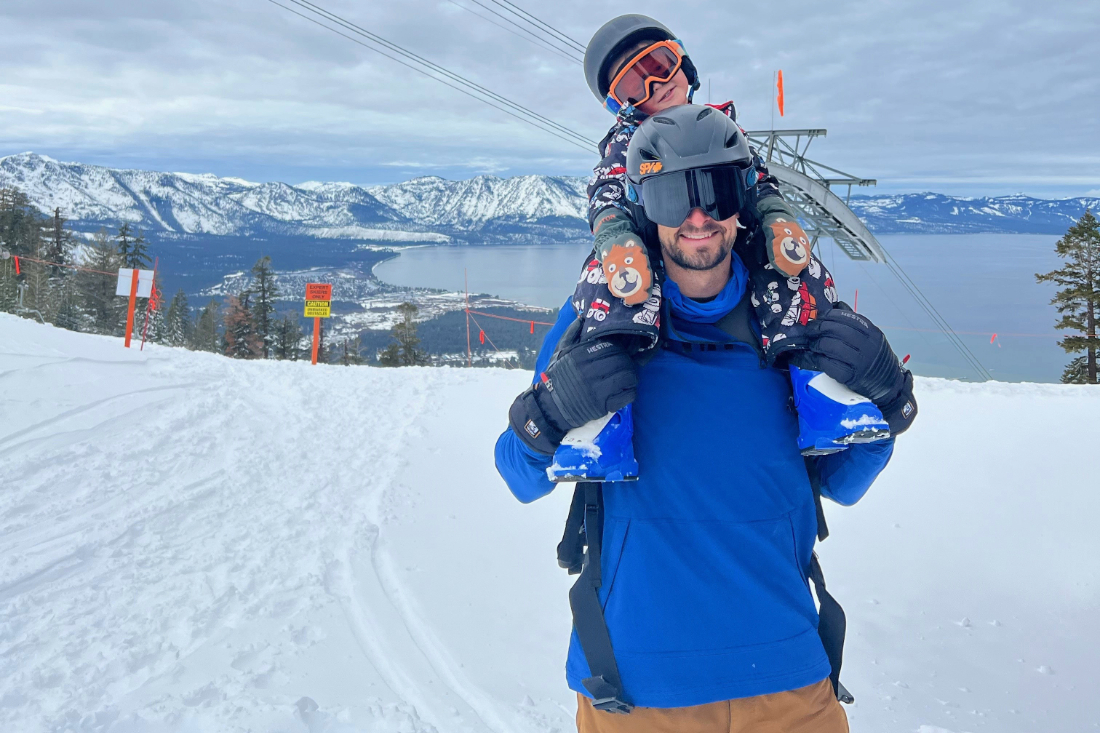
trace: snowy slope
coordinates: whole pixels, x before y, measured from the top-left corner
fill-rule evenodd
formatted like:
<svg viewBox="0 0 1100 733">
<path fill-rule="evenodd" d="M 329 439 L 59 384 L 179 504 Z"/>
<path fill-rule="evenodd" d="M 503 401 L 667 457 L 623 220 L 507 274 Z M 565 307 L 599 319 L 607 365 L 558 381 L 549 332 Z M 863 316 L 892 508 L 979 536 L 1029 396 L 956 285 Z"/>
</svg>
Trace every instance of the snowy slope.
<svg viewBox="0 0 1100 733">
<path fill-rule="evenodd" d="M 570 579 L 555 566 L 554 553 L 569 496 L 565 491 L 528 507 L 516 503 L 496 476 L 490 454 L 509 402 L 528 377 L 508 371 L 313 367 L 299 363 L 242 362 L 161 347 L 125 352 L 118 339 L 74 334 L 0 314 L 0 681 L 0 731 L 197 731 L 550 733 L 569 730 L 575 704 L 563 681 Z M 847 605 L 850 628 L 845 680 L 859 699 L 850 712 L 853 731 L 991 732 L 1086 731 L 1100 726 L 1097 610 L 1100 606 L 1100 536 L 1093 530 L 1100 507 L 1092 458 L 1100 436 L 1100 391 L 1047 385 L 972 385 L 921 379 L 921 421 L 900 443 L 896 459 L 863 502 L 851 509 L 829 508 L 833 536 L 821 549 L 831 588 Z"/>
</svg>

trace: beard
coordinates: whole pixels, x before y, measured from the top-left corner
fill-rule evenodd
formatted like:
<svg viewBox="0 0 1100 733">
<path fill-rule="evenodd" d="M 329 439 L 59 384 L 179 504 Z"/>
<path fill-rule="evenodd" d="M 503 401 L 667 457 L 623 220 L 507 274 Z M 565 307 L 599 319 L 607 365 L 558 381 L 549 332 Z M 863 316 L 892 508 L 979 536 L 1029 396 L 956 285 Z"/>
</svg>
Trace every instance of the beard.
<svg viewBox="0 0 1100 733">
<path fill-rule="evenodd" d="M 662 248 L 666 257 L 679 266 L 687 270 L 704 271 L 716 268 L 727 259 L 733 247 L 737 232 L 735 227 L 730 235 L 715 222 L 712 221 L 701 227 L 684 224 L 668 237 L 661 237 Z M 718 245 L 710 244 L 705 248 L 689 253 L 682 248 L 679 243 L 680 235 L 707 235 L 718 234 Z"/>
</svg>

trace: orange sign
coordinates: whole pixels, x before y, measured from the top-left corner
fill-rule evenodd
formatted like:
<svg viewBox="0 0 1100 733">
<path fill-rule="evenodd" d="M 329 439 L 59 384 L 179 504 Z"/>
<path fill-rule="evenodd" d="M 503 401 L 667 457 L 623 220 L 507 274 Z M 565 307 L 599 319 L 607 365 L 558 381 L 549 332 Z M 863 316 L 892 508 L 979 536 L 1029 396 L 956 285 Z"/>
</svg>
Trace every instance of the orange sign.
<svg viewBox="0 0 1100 733">
<path fill-rule="evenodd" d="M 307 283 L 305 301 L 331 301 L 332 285 L 320 283 Z"/>
</svg>

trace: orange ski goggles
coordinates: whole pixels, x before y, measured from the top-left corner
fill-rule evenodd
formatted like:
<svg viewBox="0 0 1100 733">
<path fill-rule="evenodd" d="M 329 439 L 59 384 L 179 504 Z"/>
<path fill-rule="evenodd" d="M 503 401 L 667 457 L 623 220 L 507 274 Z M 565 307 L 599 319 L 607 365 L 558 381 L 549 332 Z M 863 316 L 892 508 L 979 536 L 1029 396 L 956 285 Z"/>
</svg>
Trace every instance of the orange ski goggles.
<svg viewBox="0 0 1100 733">
<path fill-rule="evenodd" d="M 667 40 L 655 43 L 641 51 L 627 63 L 611 82 L 605 105 L 615 113 L 627 105 L 637 106 L 647 101 L 651 95 L 651 91 L 653 83 L 663 83 L 671 80 L 682 67 L 685 51 L 679 40 Z"/>
</svg>

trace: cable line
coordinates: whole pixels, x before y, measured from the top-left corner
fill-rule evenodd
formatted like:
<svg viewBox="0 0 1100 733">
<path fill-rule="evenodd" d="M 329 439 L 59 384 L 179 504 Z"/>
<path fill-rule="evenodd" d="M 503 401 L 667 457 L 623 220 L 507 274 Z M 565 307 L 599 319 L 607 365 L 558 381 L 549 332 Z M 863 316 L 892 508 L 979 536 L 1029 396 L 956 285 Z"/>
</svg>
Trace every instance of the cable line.
<svg viewBox="0 0 1100 733">
<path fill-rule="evenodd" d="M 882 250 L 886 256 L 885 263 L 898 280 L 942 332 L 947 336 L 949 341 L 971 367 L 986 381 L 993 381 L 993 376 L 965 344 L 944 318 L 891 254 L 882 246 Z"/>
<path fill-rule="evenodd" d="M 586 50 L 586 45 L 581 43 L 531 14 L 508 0 L 489 0 L 499 6 L 504 8 L 513 14 L 522 18 L 532 25 L 540 26 L 548 31 L 559 39 L 581 53 L 583 55 Z"/>
<path fill-rule="evenodd" d="M 407 59 L 403 61 L 386 52 L 353 38 L 330 26 L 295 10 L 274 0 L 267 1 L 391 59 L 495 108 L 587 151 L 596 147 L 597 143 L 581 134 L 490 90 L 485 87 L 422 57 L 306 0 L 285 0 L 301 8 L 368 40 L 372 43 Z M 507 106 L 511 111 L 503 109 L 499 105 Z M 441 79 L 434 73 L 446 78 Z"/>
<path fill-rule="evenodd" d="M 410 64 L 400 59 L 339 31 L 280 3 L 275 0 L 268 0 L 273 4 L 278 6 L 304 19 L 396 62 L 470 97 L 521 121 L 532 125 L 568 143 L 581 147 L 574 139 L 564 137 L 519 114 L 497 105 L 473 93 L 468 89 L 448 82 L 433 75 L 425 70 Z M 588 150 L 587 145 L 582 148 Z"/>
<path fill-rule="evenodd" d="M 575 131 L 504 97 L 481 85 L 377 35 L 307 0 L 288 0 L 296 5 L 338 24 L 347 29 L 426 67 L 430 70 L 443 75 L 457 83 L 469 86 L 488 97 L 536 120 L 552 127 L 567 135 L 574 137 L 587 146 L 596 146 L 595 142 Z"/>
<path fill-rule="evenodd" d="M 479 0 L 469 0 L 511 26 L 519 30 L 523 35 L 494 21 L 490 18 L 483 16 L 469 8 L 460 4 L 454 0 L 449 0 L 454 4 L 506 31 L 535 44 L 544 49 L 552 51 L 561 57 L 578 64 L 583 64 L 583 58 L 576 55 L 575 49 L 569 48 L 563 49 L 554 45 L 549 45 L 544 35 L 540 36 L 536 32 L 541 32 L 537 27 L 535 32 L 504 16 L 498 11 L 486 5 Z"/>
</svg>

